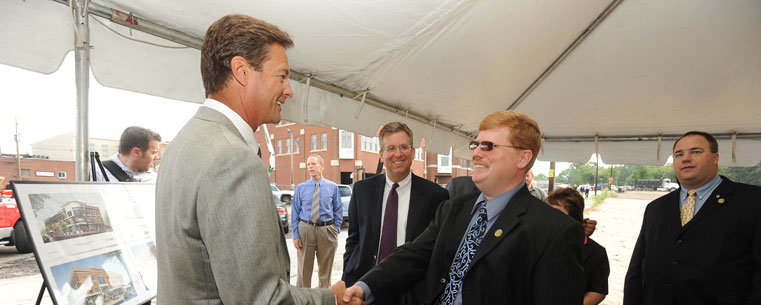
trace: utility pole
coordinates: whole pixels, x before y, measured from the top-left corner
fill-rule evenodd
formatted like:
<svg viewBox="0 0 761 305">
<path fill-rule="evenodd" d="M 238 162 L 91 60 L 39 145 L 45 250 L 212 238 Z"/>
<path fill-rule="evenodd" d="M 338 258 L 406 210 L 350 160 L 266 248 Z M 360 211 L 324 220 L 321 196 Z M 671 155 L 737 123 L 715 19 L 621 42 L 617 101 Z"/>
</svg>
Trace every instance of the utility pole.
<svg viewBox="0 0 761 305">
<path fill-rule="evenodd" d="M 21 169 L 20 159 L 19 148 L 19 140 L 18 125 L 18 121 L 16 116 L 15 118 L 15 132 L 16 152 L 17 166 L 18 176 L 18 180 L 22 180 Z"/>
<path fill-rule="evenodd" d="M 550 161 L 549 177 L 548 186 L 548 192 L 552 192 L 554 190 L 555 174 L 555 161 Z"/>
</svg>

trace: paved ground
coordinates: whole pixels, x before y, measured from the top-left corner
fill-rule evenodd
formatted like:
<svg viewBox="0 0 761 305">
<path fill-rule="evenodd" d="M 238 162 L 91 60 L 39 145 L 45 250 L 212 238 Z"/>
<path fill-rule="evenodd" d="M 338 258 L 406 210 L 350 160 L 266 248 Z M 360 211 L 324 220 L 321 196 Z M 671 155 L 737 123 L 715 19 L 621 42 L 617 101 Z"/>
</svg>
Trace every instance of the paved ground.
<svg viewBox="0 0 761 305">
<path fill-rule="evenodd" d="M 608 254 L 611 266 L 611 273 L 609 279 L 609 295 L 603 303 L 609 305 L 622 304 L 622 293 L 624 278 L 634 244 L 641 225 L 642 217 L 646 204 L 652 200 L 665 194 L 664 192 L 638 192 L 616 194 L 599 205 L 586 211 L 584 217 L 589 217 L 598 221 L 598 227 L 592 238 L 605 247 Z M 0 292 L 2 304 L 33 304 L 36 299 L 42 281 L 33 254 L 18 254 L 13 247 L 0 247 Z M 339 236 L 339 243 L 334 262 L 332 273 L 332 282 L 340 280 L 347 228 L 343 227 Z M 291 259 L 291 283 L 295 285 L 296 277 L 296 252 L 293 246 L 291 234 L 286 235 Z M 316 263 L 312 281 L 313 287 L 317 285 L 317 268 Z M 42 304 L 52 304 L 46 292 Z M 591 207 L 591 200 L 586 204 Z"/>
<path fill-rule="evenodd" d="M 611 272 L 609 278 L 609 294 L 601 304 L 610 305 L 622 304 L 624 280 L 635 242 L 640 230 L 644 209 L 649 202 L 665 194 L 664 192 L 631 191 L 633 192 L 619 193 L 615 194 L 613 198 L 609 198 L 597 206 L 585 211 L 585 216 L 598 221 L 598 227 L 591 237 L 606 249 L 610 264 Z M 588 200 L 586 205 L 590 206 L 592 202 Z"/>
</svg>

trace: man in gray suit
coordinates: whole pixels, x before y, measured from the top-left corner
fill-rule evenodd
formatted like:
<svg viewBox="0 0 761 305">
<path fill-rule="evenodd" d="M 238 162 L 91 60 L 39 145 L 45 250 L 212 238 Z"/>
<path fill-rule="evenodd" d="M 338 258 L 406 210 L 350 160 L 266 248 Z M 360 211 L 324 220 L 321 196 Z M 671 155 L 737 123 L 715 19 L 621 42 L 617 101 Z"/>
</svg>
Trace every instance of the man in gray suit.
<svg viewBox="0 0 761 305">
<path fill-rule="evenodd" d="M 177 135 L 167 150 L 156 187 L 156 224 L 158 255 L 158 302 L 170 304 L 337 304 L 336 295 L 345 289 L 340 283 L 329 289 L 304 289 L 290 286 L 288 276 L 290 263 L 284 237 L 280 230 L 264 164 L 257 155 L 258 145 L 254 139 L 254 130 L 261 124 L 279 122 L 282 103 L 293 94 L 288 81 L 289 67 L 285 49 L 293 45 L 289 35 L 272 25 L 244 15 L 228 15 L 214 22 L 207 31 L 201 50 L 201 69 L 207 100 Z"/>
</svg>

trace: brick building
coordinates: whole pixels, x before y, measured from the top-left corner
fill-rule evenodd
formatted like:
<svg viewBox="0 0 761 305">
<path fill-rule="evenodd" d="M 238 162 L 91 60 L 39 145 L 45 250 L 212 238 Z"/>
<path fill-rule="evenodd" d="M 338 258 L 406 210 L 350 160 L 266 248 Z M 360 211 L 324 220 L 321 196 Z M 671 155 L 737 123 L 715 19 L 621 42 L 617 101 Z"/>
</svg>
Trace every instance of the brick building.
<svg viewBox="0 0 761 305">
<path fill-rule="evenodd" d="M 73 161 L 67 161 L 49 160 L 45 158 L 30 156 L 20 158 L 21 170 L 21 175 L 20 180 L 18 174 L 18 165 L 16 157 L 11 155 L 2 155 L 0 158 L 0 176 L 5 177 L 5 182 L 0 188 L 4 188 L 7 183 L 12 180 L 43 181 L 75 181 L 75 166 Z"/>
<path fill-rule="evenodd" d="M 368 137 L 352 132 L 329 126 L 313 126 L 282 121 L 278 124 L 266 124 L 275 155 L 275 169 L 270 175 L 270 181 L 282 189 L 292 189 L 292 184 L 296 185 L 310 178 L 306 169 L 306 157 L 311 154 L 319 154 L 325 161 L 325 168 L 323 174 L 326 179 L 342 184 L 351 184 L 355 181 L 354 177 L 361 177 L 364 173 L 368 176 L 376 174 L 378 170 L 380 144 L 377 137 Z M 451 177 L 473 174 L 470 160 L 427 152 L 415 142 L 416 150 L 411 170 L 417 175 L 444 186 Z M 269 152 L 265 140 L 264 130 L 260 126 L 255 133 L 255 137 L 261 148 L 264 163 L 269 165 Z"/>
</svg>

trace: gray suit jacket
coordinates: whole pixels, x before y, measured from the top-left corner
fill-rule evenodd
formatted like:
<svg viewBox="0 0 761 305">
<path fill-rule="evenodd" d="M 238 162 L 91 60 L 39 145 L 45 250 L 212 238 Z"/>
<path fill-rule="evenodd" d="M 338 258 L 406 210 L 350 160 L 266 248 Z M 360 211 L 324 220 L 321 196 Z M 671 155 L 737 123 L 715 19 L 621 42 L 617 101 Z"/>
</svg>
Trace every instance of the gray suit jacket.
<svg viewBox="0 0 761 305">
<path fill-rule="evenodd" d="M 164 155 L 156 189 L 156 225 L 158 256 L 158 303 L 170 304 L 335 304 L 335 298 L 329 289 L 305 289 L 292 287 L 287 276 L 290 265 L 284 237 L 281 233 L 264 164 L 254 151 L 248 146 L 230 120 L 220 113 L 207 107 L 201 107 L 177 135 Z"/>
</svg>

